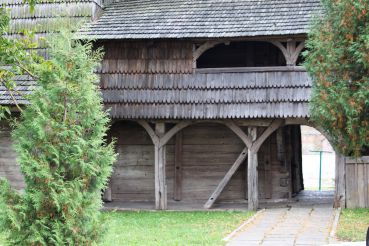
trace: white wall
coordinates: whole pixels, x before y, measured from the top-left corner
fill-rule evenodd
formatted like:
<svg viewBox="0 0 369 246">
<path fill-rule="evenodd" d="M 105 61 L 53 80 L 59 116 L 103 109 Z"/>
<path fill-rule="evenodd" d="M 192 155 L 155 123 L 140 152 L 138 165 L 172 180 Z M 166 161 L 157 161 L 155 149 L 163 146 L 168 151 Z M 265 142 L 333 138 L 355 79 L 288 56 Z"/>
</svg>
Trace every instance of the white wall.
<svg viewBox="0 0 369 246">
<path fill-rule="evenodd" d="M 313 128 L 305 126 L 301 126 L 302 138 L 302 146 L 303 172 L 305 189 L 318 189 L 319 185 L 319 166 L 320 158 L 319 153 L 311 151 L 325 151 L 322 156 L 322 188 L 325 190 L 330 189 L 334 189 L 335 169 L 335 155 L 333 149 L 325 137 L 318 131 Z"/>
</svg>

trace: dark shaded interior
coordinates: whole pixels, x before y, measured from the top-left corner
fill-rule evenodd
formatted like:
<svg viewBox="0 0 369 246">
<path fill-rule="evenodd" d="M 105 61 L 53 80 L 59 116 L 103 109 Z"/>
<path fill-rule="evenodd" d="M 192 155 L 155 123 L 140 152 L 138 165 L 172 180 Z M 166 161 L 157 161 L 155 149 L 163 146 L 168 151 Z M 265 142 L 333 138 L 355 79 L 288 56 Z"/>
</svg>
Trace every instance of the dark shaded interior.
<svg viewBox="0 0 369 246">
<path fill-rule="evenodd" d="M 286 62 L 284 57 L 281 51 L 277 47 L 270 43 L 266 42 L 253 42 L 232 42 L 229 44 L 221 44 L 214 47 L 204 52 L 204 53 L 197 61 L 197 68 L 216 68 L 239 67 L 257 67 L 280 66 L 286 66 Z"/>
</svg>

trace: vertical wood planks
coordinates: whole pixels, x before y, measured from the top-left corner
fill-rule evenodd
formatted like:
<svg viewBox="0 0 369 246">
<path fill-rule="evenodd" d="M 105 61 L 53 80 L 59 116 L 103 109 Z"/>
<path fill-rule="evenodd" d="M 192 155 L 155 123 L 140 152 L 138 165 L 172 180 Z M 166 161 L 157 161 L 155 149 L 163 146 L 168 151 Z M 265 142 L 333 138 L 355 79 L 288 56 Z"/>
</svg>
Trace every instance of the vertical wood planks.
<svg viewBox="0 0 369 246">
<path fill-rule="evenodd" d="M 271 143 L 269 139 L 264 143 L 266 151 L 264 155 L 264 160 L 265 158 L 264 165 L 264 188 L 265 198 L 267 199 L 271 199 L 272 197 L 272 181 L 271 183 L 272 177 L 272 169 L 271 162 L 272 164 L 271 153 Z"/>
<path fill-rule="evenodd" d="M 221 181 L 204 206 L 204 208 L 208 209 L 212 207 L 215 202 L 223 190 L 229 182 L 238 169 L 241 164 L 243 163 L 247 156 L 248 150 L 248 149 L 249 148 L 245 147 L 237 159 L 233 164 L 229 170 Z"/>
<path fill-rule="evenodd" d="M 346 204 L 347 208 L 369 208 L 369 157 L 365 156 L 357 159 L 351 158 L 346 158 L 346 169 L 345 167 L 346 173 Z M 338 188 L 343 188 L 337 185 L 336 189 L 336 193 Z"/>
<path fill-rule="evenodd" d="M 182 172 L 183 152 L 183 135 L 182 131 L 181 131 L 176 134 L 175 151 L 175 156 L 174 183 L 174 192 L 173 197 L 175 201 L 180 201 L 182 198 Z"/>
<path fill-rule="evenodd" d="M 100 45 L 104 45 L 105 52 L 104 61 L 100 72 L 107 73 L 120 73 L 133 74 L 146 73 L 161 74 L 165 73 L 170 74 L 185 74 L 192 73 L 192 42 L 182 41 L 149 41 L 133 42 L 101 41 Z"/>
</svg>

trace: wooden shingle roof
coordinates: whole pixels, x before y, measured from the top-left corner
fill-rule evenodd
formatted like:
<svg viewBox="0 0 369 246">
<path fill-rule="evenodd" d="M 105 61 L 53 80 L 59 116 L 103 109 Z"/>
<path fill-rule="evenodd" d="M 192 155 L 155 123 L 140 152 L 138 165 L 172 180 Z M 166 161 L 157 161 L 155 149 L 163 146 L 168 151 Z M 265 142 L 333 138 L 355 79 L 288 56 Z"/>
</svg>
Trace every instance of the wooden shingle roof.
<svg viewBox="0 0 369 246">
<path fill-rule="evenodd" d="M 81 21 L 88 21 L 93 19 L 102 1 L 98 0 L 39 0 L 33 12 L 30 11 L 30 7 L 28 4 L 24 4 L 24 0 L 0 0 L 0 7 L 4 7 L 8 10 L 11 19 L 9 29 L 7 33 L 9 38 L 19 38 L 22 34 L 24 30 L 32 30 L 35 34 L 35 39 L 39 40 L 41 37 L 45 37 L 49 35 L 53 32 L 59 30 L 61 24 L 61 20 L 71 23 L 77 23 Z M 28 95 L 35 87 L 36 83 L 28 76 L 18 76 L 15 78 L 18 86 L 14 89 L 18 92 L 13 95 L 17 99 L 18 103 L 23 104 L 28 102 L 20 95 Z M 4 86 L 0 86 L 0 105 L 10 105 L 14 104 L 13 100 Z M 37 50 L 42 55 L 47 56 L 47 53 L 41 41 Z"/>
<path fill-rule="evenodd" d="M 97 39 L 142 39 L 165 38 L 221 38 L 281 35 L 295 35 L 306 34 L 312 17 L 321 11 L 320 0 L 175 0 L 124 0 L 112 4 L 107 7 L 99 20 L 88 25 L 81 31 L 82 36 L 90 36 Z"/>
</svg>

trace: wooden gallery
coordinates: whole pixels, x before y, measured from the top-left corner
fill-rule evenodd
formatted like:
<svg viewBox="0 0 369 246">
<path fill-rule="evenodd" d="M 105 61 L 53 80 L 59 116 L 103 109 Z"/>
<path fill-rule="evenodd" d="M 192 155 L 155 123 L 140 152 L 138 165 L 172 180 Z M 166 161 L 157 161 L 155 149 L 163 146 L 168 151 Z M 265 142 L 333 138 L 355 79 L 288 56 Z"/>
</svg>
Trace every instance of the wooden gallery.
<svg viewBox="0 0 369 246">
<path fill-rule="evenodd" d="M 161 209 L 190 208 L 210 208 L 240 203 L 252 210 L 257 209 L 263 203 L 290 199 L 304 189 L 302 170 L 301 125 L 310 125 L 308 106 L 312 82 L 302 65 L 302 52 L 311 20 L 321 9 L 319 0 L 226 0 L 177 1 L 129 0 L 109 2 L 71 0 L 40 4 L 34 14 L 24 14 L 19 0 L 18 4 L 10 5 L 14 30 L 14 36 L 22 23 L 46 25 L 39 33 L 44 36 L 49 31 L 55 18 L 50 12 L 56 13 L 60 9 L 69 9 L 69 17 L 77 19 L 83 17 L 92 19 L 80 32 L 82 37 L 95 39 L 96 45 L 104 47 L 105 55 L 98 72 L 101 78 L 101 89 L 105 105 L 110 111 L 112 122 L 108 137 L 116 139 L 116 151 L 120 154 L 104 198 L 124 206 L 133 207 L 137 204 L 149 204 L 149 208 Z M 338 206 L 346 206 L 347 199 L 361 206 L 369 206 L 368 185 L 362 187 L 367 194 L 365 201 L 356 201 L 346 193 L 346 158 L 336 154 L 336 182 L 335 201 Z M 9 133 L 3 132 L 1 139 L 0 175 L 10 179 L 18 189 L 22 189 L 22 181 L 9 145 Z M 3 93 L 2 104 L 8 104 L 10 99 Z M 27 83 L 33 82 L 24 80 L 22 90 L 28 90 Z M 369 174 L 369 165 L 365 164 L 361 167 Z M 6 6 L 9 0 L 0 0 Z"/>
</svg>

